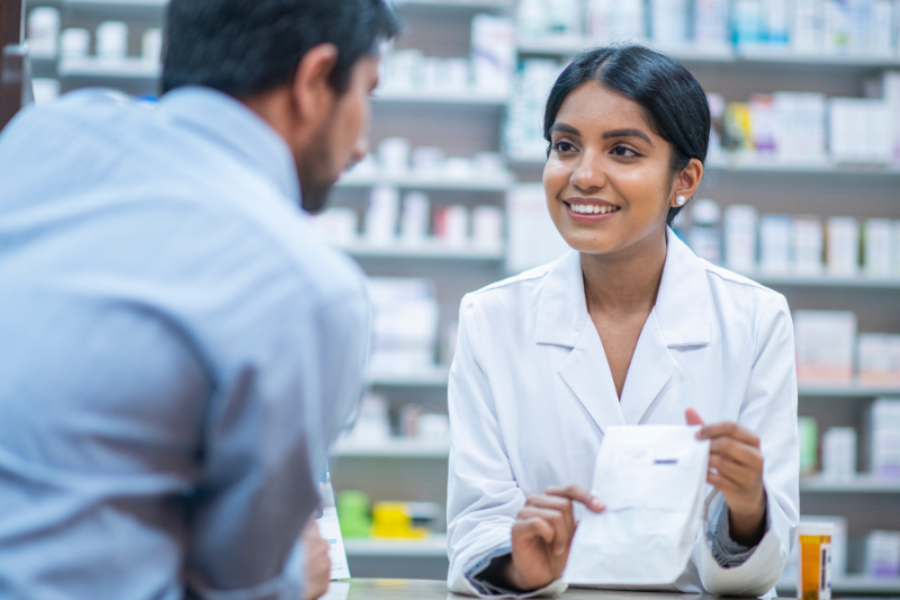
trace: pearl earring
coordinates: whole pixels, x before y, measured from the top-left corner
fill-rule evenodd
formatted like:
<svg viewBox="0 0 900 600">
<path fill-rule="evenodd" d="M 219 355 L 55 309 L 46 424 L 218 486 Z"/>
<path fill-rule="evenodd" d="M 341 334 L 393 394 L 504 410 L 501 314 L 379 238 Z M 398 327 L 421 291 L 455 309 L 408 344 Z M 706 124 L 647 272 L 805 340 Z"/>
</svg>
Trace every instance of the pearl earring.
<svg viewBox="0 0 900 600">
<path fill-rule="evenodd" d="M 684 196 L 678 196 L 676 199 L 676 204 L 679 206 L 683 206 L 685 205 L 687 200 Z"/>
</svg>

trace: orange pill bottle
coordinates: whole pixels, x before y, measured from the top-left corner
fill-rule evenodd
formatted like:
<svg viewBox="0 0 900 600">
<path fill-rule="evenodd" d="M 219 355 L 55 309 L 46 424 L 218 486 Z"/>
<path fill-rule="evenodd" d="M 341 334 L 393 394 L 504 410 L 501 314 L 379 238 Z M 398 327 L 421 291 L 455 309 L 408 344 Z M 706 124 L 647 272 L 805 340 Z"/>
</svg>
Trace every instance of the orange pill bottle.
<svg viewBox="0 0 900 600">
<path fill-rule="evenodd" d="M 834 525 L 829 523 L 804 522 L 799 524 L 797 529 L 798 555 L 798 576 L 797 599 L 802 600 L 831 600 L 831 594 L 832 548 L 831 544 L 834 533 Z"/>
</svg>

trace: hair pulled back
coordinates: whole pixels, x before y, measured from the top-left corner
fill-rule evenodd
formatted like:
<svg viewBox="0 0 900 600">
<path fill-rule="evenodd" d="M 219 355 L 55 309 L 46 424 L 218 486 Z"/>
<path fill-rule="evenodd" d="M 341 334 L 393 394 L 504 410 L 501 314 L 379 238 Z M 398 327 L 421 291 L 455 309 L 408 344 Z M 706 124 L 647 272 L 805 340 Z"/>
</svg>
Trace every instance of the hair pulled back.
<svg viewBox="0 0 900 600">
<path fill-rule="evenodd" d="M 641 45 L 624 45 L 593 48 L 580 54 L 562 72 L 550 92 L 544 113 L 543 134 L 548 143 L 551 139 L 550 132 L 562 104 L 569 94 L 585 83 L 593 81 L 634 101 L 641 107 L 649 124 L 656 133 L 673 146 L 671 169 L 674 174 L 686 168 L 692 158 L 705 162 L 708 149 L 711 123 L 710 111 L 706 94 L 694 76 L 680 63 L 668 56 Z M 682 207 L 671 207 L 666 222 L 671 223 Z"/>
</svg>

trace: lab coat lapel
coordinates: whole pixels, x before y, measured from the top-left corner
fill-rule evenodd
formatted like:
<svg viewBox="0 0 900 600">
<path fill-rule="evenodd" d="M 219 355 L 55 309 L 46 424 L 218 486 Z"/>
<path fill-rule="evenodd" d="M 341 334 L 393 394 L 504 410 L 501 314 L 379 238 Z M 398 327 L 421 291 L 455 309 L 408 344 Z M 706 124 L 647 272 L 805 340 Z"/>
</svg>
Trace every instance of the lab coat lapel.
<svg viewBox="0 0 900 600">
<path fill-rule="evenodd" d="M 579 253 L 573 251 L 558 260 L 551 268 L 544 282 L 536 324 L 536 343 L 569 347 L 571 351 L 558 370 L 559 375 L 600 428 L 604 430 L 610 426 L 625 424 L 606 356 L 600 338 L 587 312 L 582 271 Z"/>
<path fill-rule="evenodd" d="M 710 340 L 711 301 L 707 275 L 707 263 L 698 258 L 672 231 L 667 230 L 667 255 L 656 303 L 645 324 L 635 350 L 623 390 L 621 403 L 625 421 L 629 424 L 640 424 L 659 395 L 680 368 L 672 348 L 688 349 L 708 345 Z M 682 352 L 678 356 L 688 359 L 690 354 Z"/>
</svg>

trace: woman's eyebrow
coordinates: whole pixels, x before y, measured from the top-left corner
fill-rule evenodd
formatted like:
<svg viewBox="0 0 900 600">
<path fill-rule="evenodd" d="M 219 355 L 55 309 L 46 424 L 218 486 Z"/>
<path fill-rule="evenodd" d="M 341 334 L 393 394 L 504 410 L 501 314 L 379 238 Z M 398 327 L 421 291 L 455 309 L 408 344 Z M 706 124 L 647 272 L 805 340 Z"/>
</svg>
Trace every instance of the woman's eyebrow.
<svg viewBox="0 0 900 600">
<path fill-rule="evenodd" d="M 564 123 L 558 122 L 551 125 L 550 132 L 560 131 L 580 136 L 580 131 L 573 127 Z"/>
<path fill-rule="evenodd" d="M 649 137 L 642 131 L 638 129 L 621 129 L 605 132 L 602 136 L 603 139 L 622 137 L 637 137 L 643 139 L 652 147 L 655 147 Z"/>
</svg>

